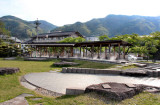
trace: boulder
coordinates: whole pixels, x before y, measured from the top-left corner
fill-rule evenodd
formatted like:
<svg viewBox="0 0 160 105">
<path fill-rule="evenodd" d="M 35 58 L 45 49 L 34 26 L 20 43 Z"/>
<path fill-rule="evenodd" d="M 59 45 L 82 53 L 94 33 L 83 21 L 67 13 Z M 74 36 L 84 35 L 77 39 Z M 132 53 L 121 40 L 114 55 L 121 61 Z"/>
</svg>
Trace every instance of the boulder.
<svg viewBox="0 0 160 105">
<path fill-rule="evenodd" d="M 12 74 L 20 71 L 19 68 L 0 68 L 0 75 L 8 74 Z"/>
</svg>

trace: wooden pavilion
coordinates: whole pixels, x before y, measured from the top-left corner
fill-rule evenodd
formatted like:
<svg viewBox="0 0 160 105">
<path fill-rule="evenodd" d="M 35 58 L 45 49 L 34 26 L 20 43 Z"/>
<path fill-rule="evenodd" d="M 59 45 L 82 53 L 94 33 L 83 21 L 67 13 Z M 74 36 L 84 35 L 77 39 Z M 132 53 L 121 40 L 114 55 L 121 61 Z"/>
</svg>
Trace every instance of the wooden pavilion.
<svg viewBox="0 0 160 105">
<path fill-rule="evenodd" d="M 112 50 L 114 57 L 116 53 L 117 50 L 118 54 L 117 59 L 121 59 L 121 52 L 123 52 L 122 58 L 125 59 L 125 51 L 126 47 L 129 48 L 128 46 L 133 46 L 129 43 L 125 42 L 121 40 L 108 40 L 106 41 L 98 41 L 90 42 L 72 43 L 67 43 L 49 42 L 31 42 L 26 44 L 30 46 L 35 49 L 33 50 L 36 52 L 35 56 L 32 55 L 33 52 L 31 52 L 31 57 L 42 57 L 48 55 L 48 57 L 62 57 L 66 56 L 66 52 L 68 55 L 68 57 L 74 57 L 77 53 L 75 55 L 75 53 L 74 49 L 78 49 L 78 57 L 88 57 L 93 59 L 94 55 L 97 55 L 97 58 L 101 60 L 102 48 L 105 48 L 104 52 L 105 56 L 105 59 L 110 58 L 111 52 Z M 59 52 L 57 52 L 57 48 L 61 49 L 61 51 Z M 120 50 L 123 49 L 122 51 Z M 95 50 L 96 48 L 96 52 Z M 49 50 L 50 49 L 52 50 Z"/>
</svg>

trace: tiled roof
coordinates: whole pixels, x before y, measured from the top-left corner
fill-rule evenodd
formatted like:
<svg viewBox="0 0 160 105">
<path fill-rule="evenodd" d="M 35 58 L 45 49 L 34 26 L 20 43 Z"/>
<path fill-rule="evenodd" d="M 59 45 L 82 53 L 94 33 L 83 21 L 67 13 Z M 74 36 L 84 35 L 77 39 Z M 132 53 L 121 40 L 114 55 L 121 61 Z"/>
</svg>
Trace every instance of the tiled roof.
<svg viewBox="0 0 160 105">
<path fill-rule="evenodd" d="M 59 32 L 47 33 L 39 34 L 38 37 L 46 37 L 46 35 L 51 36 L 57 36 L 55 37 L 60 36 L 69 36 L 75 34 L 76 34 L 81 37 L 83 37 L 79 32 L 71 31 L 61 32 L 57 31 Z M 36 37 L 38 36 L 34 36 L 32 37 Z"/>
</svg>

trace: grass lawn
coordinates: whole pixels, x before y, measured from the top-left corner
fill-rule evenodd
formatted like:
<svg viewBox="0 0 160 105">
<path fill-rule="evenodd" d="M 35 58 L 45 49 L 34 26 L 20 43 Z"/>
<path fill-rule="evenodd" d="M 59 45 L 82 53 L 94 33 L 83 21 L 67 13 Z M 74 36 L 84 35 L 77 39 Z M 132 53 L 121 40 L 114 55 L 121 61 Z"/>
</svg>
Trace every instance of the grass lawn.
<svg viewBox="0 0 160 105">
<path fill-rule="evenodd" d="M 4 102 L 5 101 L 13 98 L 23 93 L 30 93 L 34 95 L 34 97 L 42 97 L 43 99 L 35 101 L 32 100 L 33 97 L 28 97 L 27 99 L 30 105 L 35 105 L 33 104 L 41 103 L 44 105 L 104 105 L 105 103 L 112 104 L 117 104 L 115 101 L 108 101 L 103 98 L 105 97 L 102 97 L 94 93 L 84 94 L 76 96 L 68 96 L 66 95 L 58 98 L 52 97 L 43 96 L 21 86 L 19 80 L 20 76 L 24 75 L 28 73 L 39 72 L 47 72 L 51 70 L 55 70 L 60 69 L 62 68 L 54 67 L 52 66 L 54 62 L 57 62 L 57 60 L 47 61 L 23 61 L 23 59 L 19 60 L 3 60 L 1 57 L 0 62 L 0 67 L 18 67 L 20 68 L 20 72 L 15 74 L 10 75 L 6 75 L 0 76 L 0 102 Z M 134 104 L 147 105 L 147 101 L 148 103 L 152 103 L 154 100 L 155 105 L 156 105 L 160 104 L 160 96 L 158 95 L 147 93 L 141 93 L 141 94 L 134 97 L 130 99 L 125 100 L 119 103 L 118 104 L 125 105 L 127 105 L 130 103 L 129 102 L 134 105 Z M 77 66 L 80 67 L 84 67 L 99 68 L 103 68 L 114 67 L 115 65 L 106 64 L 94 62 L 80 61 L 76 60 L 74 61 L 81 64 Z M 106 101 L 101 101 L 104 100 Z"/>
</svg>

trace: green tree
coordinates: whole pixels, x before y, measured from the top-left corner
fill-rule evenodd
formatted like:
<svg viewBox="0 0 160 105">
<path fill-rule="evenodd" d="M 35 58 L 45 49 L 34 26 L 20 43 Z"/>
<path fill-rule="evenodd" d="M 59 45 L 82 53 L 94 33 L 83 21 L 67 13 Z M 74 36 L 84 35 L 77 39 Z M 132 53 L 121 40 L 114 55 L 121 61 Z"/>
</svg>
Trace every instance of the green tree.
<svg viewBox="0 0 160 105">
<path fill-rule="evenodd" d="M 5 26 L 3 22 L 1 20 L 0 23 L 0 35 L 10 35 L 10 32 L 9 31 L 5 29 Z"/>
<path fill-rule="evenodd" d="M 100 41 L 102 41 L 109 40 L 109 39 L 108 35 L 102 35 L 98 37 Z"/>
<path fill-rule="evenodd" d="M 64 38 L 64 39 L 58 42 L 63 43 L 77 43 L 86 41 L 84 38 L 80 37 L 72 38 L 74 37 L 66 37 L 68 38 Z"/>
</svg>

